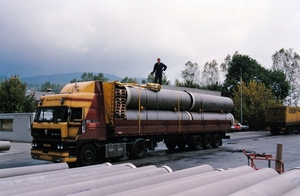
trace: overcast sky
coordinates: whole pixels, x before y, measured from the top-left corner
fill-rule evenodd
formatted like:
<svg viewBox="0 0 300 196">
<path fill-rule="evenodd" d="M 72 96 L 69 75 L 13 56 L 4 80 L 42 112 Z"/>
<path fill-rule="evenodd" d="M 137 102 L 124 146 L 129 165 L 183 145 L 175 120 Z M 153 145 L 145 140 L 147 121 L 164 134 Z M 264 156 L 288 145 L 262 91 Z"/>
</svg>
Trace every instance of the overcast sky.
<svg viewBox="0 0 300 196">
<path fill-rule="evenodd" d="M 190 1 L 152 0 L 83 0 L 0 0 L 0 75 L 10 76 L 16 74 L 24 77 L 73 72 L 92 72 L 113 74 L 122 77 L 146 77 L 152 70 L 158 56 L 168 67 L 166 74 L 173 84 L 176 77 L 181 80 L 181 73 L 187 61 L 197 62 L 202 71 L 205 62 L 216 60 L 220 65 L 228 54 L 232 55 L 236 51 L 257 60 L 264 67 L 269 69 L 272 65 L 271 55 L 282 48 L 292 48 L 295 52 L 300 53 L 300 0 L 294 0 L 199 0 Z"/>
</svg>

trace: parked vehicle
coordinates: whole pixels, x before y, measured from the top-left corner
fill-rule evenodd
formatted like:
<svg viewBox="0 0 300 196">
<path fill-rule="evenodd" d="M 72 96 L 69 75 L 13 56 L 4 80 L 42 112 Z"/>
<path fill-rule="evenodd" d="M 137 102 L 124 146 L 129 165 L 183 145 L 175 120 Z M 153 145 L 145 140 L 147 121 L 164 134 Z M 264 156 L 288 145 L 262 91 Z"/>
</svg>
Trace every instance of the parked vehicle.
<svg viewBox="0 0 300 196">
<path fill-rule="evenodd" d="M 233 102 L 230 98 L 218 96 L 189 92 L 186 87 L 184 91 L 160 89 L 160 85 L 150 84 L 143 86 L 138 86 L 113 82 L 90 81 L 86 82 L 68 84 L 61 90 L 60 94 L 51 94 L 40 97 L 35 118 L 32 124 L 31 134 L 33 138 L 31 152 L 32 158 L 37 159 L 72 163 L 77 162 L 81 165 L 89 165 L 109 159 L 118 159 L 127 154 L 131 158 L 143 158 L 148 150 L 153 150 L 157 147 L 157 143 L 163 141 L 168 149 L 183 148 L 187 145 L 194 150 L 211 147 L 216 148 L 222 145 L 222 140 L 231 137 L 226 135 L 233 122 L 233 117 L 230 112 L 233 107 Z"/>
<path fill-rule="evenodd" d="M 243 125 L 239 123 L 237 123 L 241 128 L 241 130 L 248 130 L 249 128 L 249 126 L 247 125 Z"/>
<path fill-rule="evenodd" d="M 265 111 L 266 129 L 270 131 L 272 135 L 276 135 L 280 133 L 280 132 L 284 132 L 286 134 L 295 133 L 296 131 L 299 132 L 300 128 L 300 107 L 292 106 L 270 106 L 265 109 Z"/>
<path fill-rule="evenodd" d="M 241 131 L 241 128 L 240 123 L 234 123 L 231 128 L 232 130 L 233 131 L 237 131 L 235 132 Z"/>
</svg>

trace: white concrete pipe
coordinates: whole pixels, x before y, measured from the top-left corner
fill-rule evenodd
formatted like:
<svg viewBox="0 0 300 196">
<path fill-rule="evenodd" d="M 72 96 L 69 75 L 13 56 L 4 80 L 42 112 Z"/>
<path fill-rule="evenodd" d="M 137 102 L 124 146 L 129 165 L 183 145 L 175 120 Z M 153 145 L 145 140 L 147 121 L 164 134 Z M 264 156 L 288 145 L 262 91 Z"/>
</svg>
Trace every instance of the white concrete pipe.
<svg viewBox="0 0 300 196">
<path fill-rule="evenodd" d="M 67 175 L 51 178 L 43 178 L 43 176 L 41 176 L 39 181 L 33 180 L 35 181 L 30 181 L 30 178 L 25 180 L 21 179 L 22 183 L 16 184 L 19 186 L 5 186 L 6 189 L 2 190 L 0 190 L 0 192 L 6 195 L 17 194 L 39 190 L 46 189 L 50 187 L 56 187 L 70 184 L 71 183 L 75 183 L 89 181 L 96 179 L 103 179 L 114 176 L 142 171 L 157 169 L 157 167 L 153 166 L 145 166 L 145 167 L 138 169 L 129 169 L 129 167 L 127 167 L 124 171 L 125 166 L 122 171 L 119 169 L 113 172 L 103 172 L 107 169 L 100 171 L 102 170 L 88 171 L 77 171 L 76 173 L 72 174 L 65 174 Z"/>
<path fill-rule="evenodd" d="M 283 196 L 299 196 L 300 192 L 300 186 L 297 187 L 282 195 Z"/>
<path fill-rule="evenodd" d="M 231 195 L 234 196 L 241 195 L 245 196 L 260 195 L 276 195 L 280 196 L 299 186 L 300 182 L 300 170 L 294 170 L 290 171 L 272 178 L 266 181 L 258 183 L 250 187 L 244 189 L 233 194 Z M 300 192 L 298 192 L 299 196 Z"/>
<path fill-rule="evenodd" d="M 39 195 L 37 196 L 43 195 L 52 196 L 50 195 L 56 196 L 76 193 L 77 192 L 81 192 L 105 186 L 112 184 L 115 184 L 128 181 L 137 179 L 146 178 L 150 176 L 159 175 L 173 171 L 168 167 L 154 168 L 150 169 L 149 170 L 149 166 L 143 167 L 132 170 L 130 173 L 123 174 L 107 177 L 103 177 L 91 179 L 83 179 L 69 180 L 66 185 L 62 186 L 61 184 L 47 184 L 45 188 L 40 189 L 36 189 L 36 187 L 32 187 L 32 192 L 26 192 L 28 193 L 21 192 L 20 195 L 24 196 L 28 195 L 32 196 Z M 7 194 L 7 192 L 4 193 Z"/>
<path fill-rule="evenodd" d="M 136 187 L 136 189 L 130 191 L 124 192 L 115 195 L 143 195 L 141 194 L 146 193 L 149 195 L 153 195 L 154 193 L 158 193 L 161 195 L 169 195 L 177 193 L 194 188 L 216 182 L 233 177 L 234 177 L 250 173 L 254 173 L 255 171 L 252 167 L 248 166 L 244 166 L 240 167 L 228 170 L 220 171 L 212 172 L 214 173 L 196 175 L 180 179 L 177 179 L 170 181 L 140 188 Z M 213 195 L 215 194 L 210 194 Z"/>
<path fill-rule="evenodd" d="M 8 141 L 0 141 L 0 151 L 9 150 L 10 148 L 10 142 Z"/>
<path fill-rule="evenodd" d="M 157 184 L 169 181 L 186 177 L 190 177 L 194 175 L 205 174 L 211 173 L 212 172 L 216 173 L 213 168 L 209 165 L 202 165 L 195 167 L 181 170 L 156 176 L 152 176 L 147 178 L 142 179 L 138 179 L 131 181 L 129 181 L 122 183 L 111 185 L 100 188 L 89 190 L 87 191 L 74 194 L 74 196 L 82 196 L 93 195 L 98 196 L 100 192 L 101 194 L 102 195 L 107 195 L 122 192 L 129 190 L 151 185 L 156 184 Z"/>
<path fill-rule="evenodd" d="M 57 163 L 53 164 L 48 164 L 31 166 L 19 167 L 14 168 L 0 169 L 0 178 L 5 178 L 15 176 L 25 175 L 30 174 L 43 172 L 59 170 L 69 169 L 68 164 L 66 163 Z"/>
<path fill-rule="evenodd" d="M 41 183 L 41 179 L 45 180 L 46 179 L 51 179 L 49 180 L 55 179 L 57 182 L 60 177 L 69 179 L 87 177 L 93 175 L 105 175 L 103 174 L 111 175 L 113 175 L 109 173 L 115 173 L 136 168 L 137 167 L 130 163 L 123 163 L 125 164 L 121 164 L 113 166 L 109 166 L 105 164 L 90 166 L 71 169 L 67 170 L 55 171 L 39 173 L 25 175 L 21 177 L 17 176 L 6 178 L 0 179 L 0 186 L 0 190 L 2 190 L 10 185 L 13 186 L 20 184 L 35 185 Z M 1 187 L 2 185 L 5 187 Z"/>
<path fill-rule="evenodd" d="M 255 184 L 279 175 L 274 169 L 268 168 L 264 168 L 254 172 L 225 179 L 224 180 L 202 186 L 181 192 L 177 192 L 176 194 L 171 194 L 174 195 L 179 196 L 183 195 L 187 196 L 192 195 L 198 196 L 200 192 L 202 194 L 200 195 L 205 195 L 222 196 L 231 194 L 243 189 L 244 189 Z M 212 176 L 215 177 L 217 176 Z M 260 195 L 262 194 L 257 194 Z"/>
</svg>

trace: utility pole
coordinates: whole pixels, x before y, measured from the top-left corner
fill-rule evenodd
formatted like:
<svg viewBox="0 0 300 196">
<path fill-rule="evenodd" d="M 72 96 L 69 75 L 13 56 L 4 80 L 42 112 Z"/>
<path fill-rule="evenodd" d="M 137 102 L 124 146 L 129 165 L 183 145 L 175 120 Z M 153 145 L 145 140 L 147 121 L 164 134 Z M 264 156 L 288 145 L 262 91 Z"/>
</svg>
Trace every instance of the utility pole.
<svg viewBox="0 0 300 196">
<path fill-rule="evenodd" d="M 241 114 L 240 122 L 242 125 L 242 69 L 240 66 L 240 90 L 241 88 L 240 93 L 240 100 L 241 100 L 240 104 L 241 112 L 240 110 Z"/>
</svg>

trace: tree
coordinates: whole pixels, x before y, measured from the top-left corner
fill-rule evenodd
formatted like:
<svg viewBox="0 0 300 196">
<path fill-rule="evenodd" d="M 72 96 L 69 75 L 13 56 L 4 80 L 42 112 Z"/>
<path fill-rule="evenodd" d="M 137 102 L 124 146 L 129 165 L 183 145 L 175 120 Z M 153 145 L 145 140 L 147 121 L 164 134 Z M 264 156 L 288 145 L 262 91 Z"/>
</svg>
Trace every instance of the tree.
<svg viewBox="0 0 300 196">
<path fill-rule="evenodd" d="M 104 74 L 102 73 L 97 74 L 99 75 L 95 75 L 92 73 L 86 73 L 86 72 L 81 75 L 81 80 L 78 80 L 74 78 L 74 79 L 69 82 L 73 83 L 76 82 L 91 81 L 100 80 L 104 82 L 108 81 L 109 79 L 104 77 Z"/>
<path fill-rule="evenodd" d="M 43 83 L 41 86 L 39 91 L 44 92 L 48 92 L 46 91 L 50 90 L 56 93 L 59 93 L 63 86 L 59 84 L 53 83 L 51 84 L 48 80 L 48 82 Z"/>
<path fill-rule="evenodd" d="M 286 103 L 290 105 L 297 105 L 300 99 L 300 88 L 299 90 L 300 84 L 300 78 L 299 80 L 300 74 L 300 56 L 295 52 L 293 52 L 293 49 L 286 50 L 283 48 L 278 51 L 276 51 L 274 55 L 272 55 L 273 64 L 272 67 L 273 70 L 278 70 L 282 71 L 286 78 L 290 86 L 289 92 L 289 96 L 287 96 Z"/>
<path fill-rule="evenodd" d="M 192 88 L 199 87 L 199 78 L 200 72 L 199 67 L 197 63 L 193 63 L 190 61 L 188 61 L 185 65 L 185 69 L 182 71 L 181 76 L 183 77 L 184 81 L 183 83 L 185 87 L 190 87 Z"/>
<path fill-rule="evenodd" d="M 247 84 L 251 80 L 263 83 L 268 87 L 275 87 L 278 89 L 273 91 L 275 93 L 280 93 L 278 94 L 273 94 L 277 97 L 284 99 L 287 92 L 287 85 L 286 81 L 282 78 L 276 78 L 276 76 L 282 76 L 279 72 L 275 72 L 268 70 L 264 68 L 255 60 L 246 55 L 243 55 L 235 53 L 232 57 L 232 59 L 228 61 L 228 71 L 226 75 L 226 78 L 222 87 L 222 95 L 224 96 L 231 97 L 234 89 L 236 89 L 238 84 L 241 80 Z"/>
<path fill-rule="evenodd" d="M 138 83 L 136 78 L 131 78 L 126 77 L 120 81 L 122 82 L 120 83 Z"/>
<path fill-rule="evenodd" d="M 221 89 L 221 86 L 219 85 L 220 81 L 219 82 L 220 78 L 219 75 L 220 75 L 218 67 L 218 62 L 217 64 L 216 60 L 211 61 L 213 62 L 206 62 L 204 66 L 204 69 L 202 73 L 202 88 L 212 90 L 216 90 Z"/>
<path fill-rule="evenodd" d="M 265 107 L 273 105 L 281 105 L 279 100 L 274 97 L 273 93 L 271 88 L 267 88 L 263 83 L 251 80 L 250 80 L 248 84 L 244 82 L 238 84 L 237 89 L 234 89 L 232 97 L 234 104 L 234 109 L 233 114 L 236 119 L 241 119 L 241 114 L 243 118 L 243 123 L 247 124 L 254 129 L 258 129 L 265 128 Z M 240 95 L 242 91 L 242 96 Z M 240 103 L 242 99 L 242 104 Z"/>
<path fill-rule="evenodd" d="M 0 83 L 0 112 L 3 113 L 14 113 L 29 112 L 33 112 L 35 109 L 35 98 L 34 94 L 26 95 L 26 83 L 21 82 L 19 76 L 13 76 Z"/>
<path fill-rule="evenodd" d="M 152 74 L 148 74 L 147 78 L 145 81 L 143 78 L 142 83 L 142 84 L 151 83 L 153 83 L 154 79 L 154 75 Z M 167 76 L 164 71 L 162 74 L 162 84 L 165 85 L 170 85 L 171 81 L 170 83 L 170 80 L 167 79 Z"/>
</svg>

